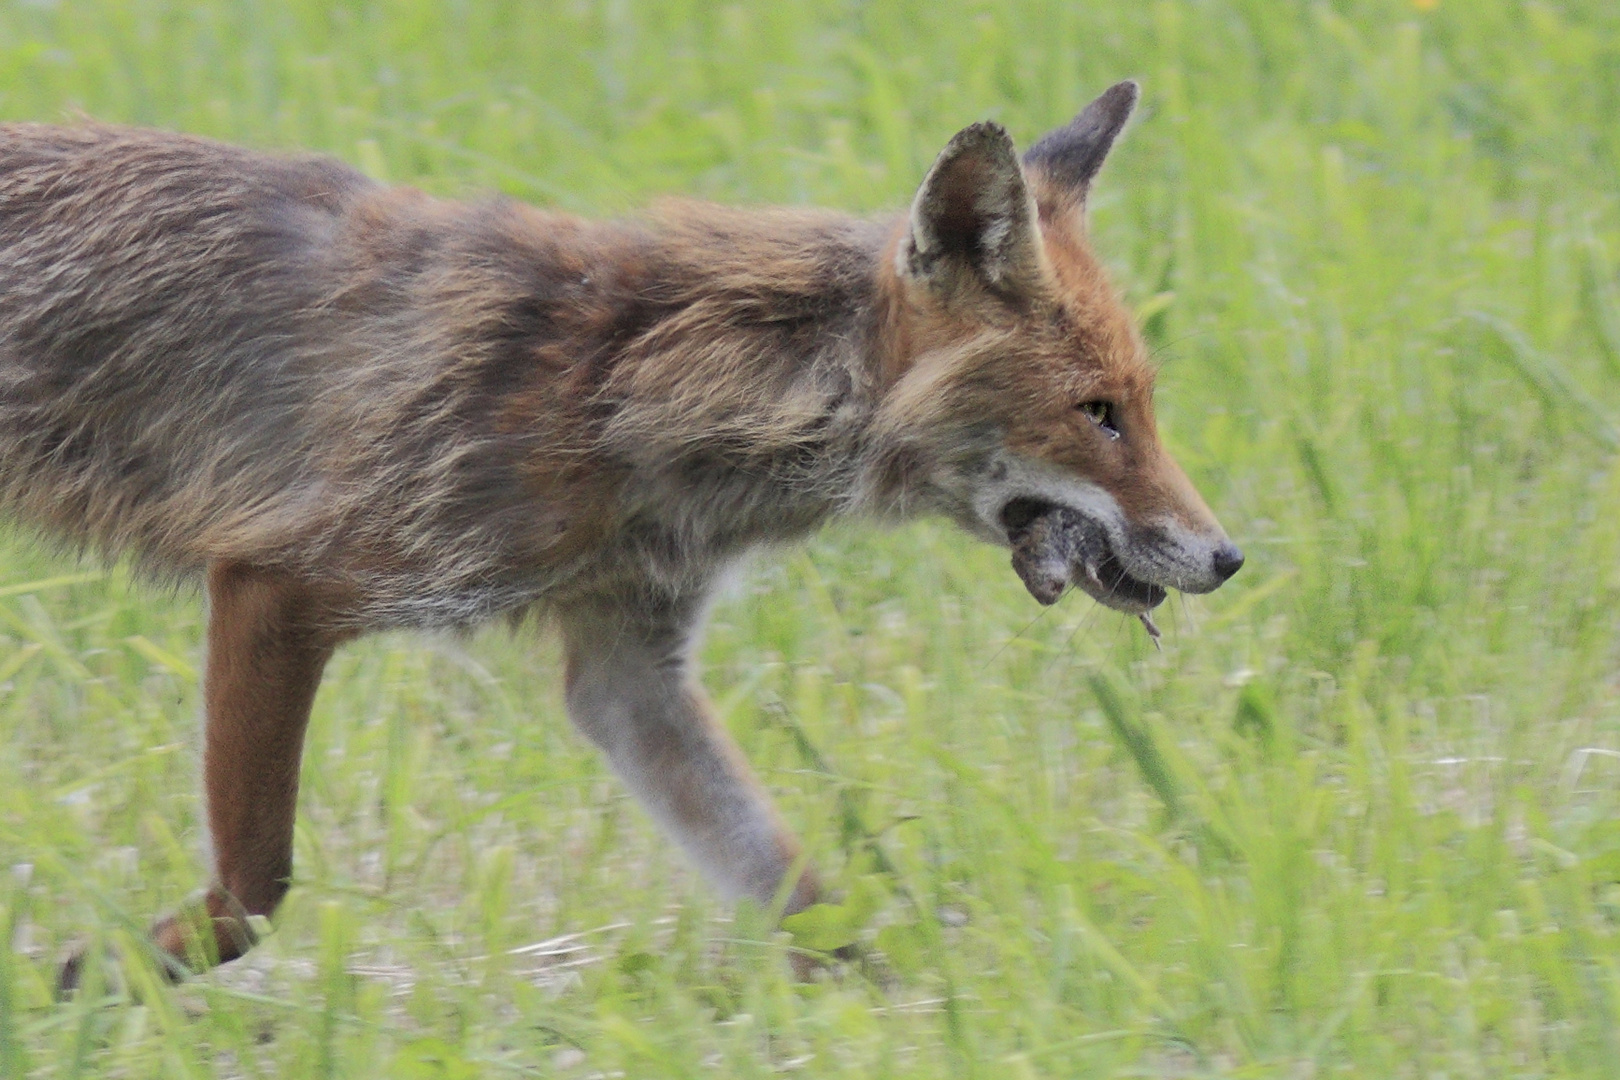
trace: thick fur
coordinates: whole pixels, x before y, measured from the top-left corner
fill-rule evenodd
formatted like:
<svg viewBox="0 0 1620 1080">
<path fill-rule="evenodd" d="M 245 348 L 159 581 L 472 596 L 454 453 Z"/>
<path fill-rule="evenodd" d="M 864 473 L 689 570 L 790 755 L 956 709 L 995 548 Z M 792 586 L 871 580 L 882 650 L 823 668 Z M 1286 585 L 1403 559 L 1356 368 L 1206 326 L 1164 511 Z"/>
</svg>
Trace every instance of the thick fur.
<svg viewBox="0 0 1620 1080">
<path fill-rule="evenodd" d="M 755 543 L 800 534 L 851 503 L 862 467 L 859 423 L 876 393 L 861 363 L 877 330 L 874 269 L 885 226 L 798 211 L 754 214 L 674 203 L 646 222 L 595 225 L 505 202 L 459 205 L 380 187 L 330 161 L 273 159 L 181 136 L 89 127 L 0 127 L 0 484 L 17 512 L 60 535 L 185 575 L 222 560 L 277 567 L 339 585 L 349 599 L 334 615 L 355 626 L 466 624 L 534 601 L 651 580 L 683 595 L 711 576 L 718 562 Z"/>
<path fill-rule="evenodd" d="M 673 201 L 632 220 L 592 223 L 501 200 L 460 204 L 381 186 L 330 160 L 272 157 L 184 136 L 93 125 L 0 127 L 0 497 L 14 515 L 74 544 L 135 558 L 161 576 L 207 576 L 211 605 L 206 772 L 218 878 L 206 906 L 218 932 L 204 959 L 228 959 L 251 942 L 241 915 L 270 912 L 287 885 L 299 745 L 313 692 L 330 649 L 359 633 L 389 626 L 465 626 L 502 613 L 542 612 L 560 622 L 567 650 L 569 711 L 653 812 L 727 893 L 772 898 L 798 851 L 692 682 L 689 658 L 712 587 L 725 568 L 749 549 L 799 538 L 834 516 L 944 514 L 986 540 L 1007 544 L 1009 506 L 1059 505 L 1085 515 L 1124 573 L 1197 592 L 1219 585 L 1240 558 L 1156 438 L 1150 372 L 1135 330 L 1084 242 L 1083 196 L 1135 100 L 1134 84 L 1121 84 L 1020 161 L 1000 127 L 978 123 L 951 140 L 904 217 L 872 220 L 803 210 L 737 210 Z M 789 895 L 789 911 L 814 901 L 809 872 Z M 172 920 L 157 938 L 176 957 L 187 951 Z M 1111 427 L 1075 405 L 1107 400 Z"/>
</svg>

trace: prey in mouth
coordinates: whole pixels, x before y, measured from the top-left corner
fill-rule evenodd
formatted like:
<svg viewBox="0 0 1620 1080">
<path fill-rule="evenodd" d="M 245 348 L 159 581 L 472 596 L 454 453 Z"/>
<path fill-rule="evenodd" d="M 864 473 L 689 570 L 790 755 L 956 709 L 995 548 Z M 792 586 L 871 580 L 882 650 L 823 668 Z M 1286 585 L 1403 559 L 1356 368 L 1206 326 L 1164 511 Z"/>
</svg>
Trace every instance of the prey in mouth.
<svg viewBox="0 0 1620 1080">
<path fill-rule="evenodd" d="M 1168 592 L 1163 586 L 1131 576 L 1114 552 L 1103 524 L 1073 509 L 1032 499 L 1017 499 L 1008 504 L 1001 515 L 1012 549 L 1012 566 L 1032 596 L 1043 605 L 1054 604 L 1071 583 L 1106 607 L 1137 616 L 1156 645 L 1161 634 L 1148 613 L 1164 601 Z"/>
</svg>

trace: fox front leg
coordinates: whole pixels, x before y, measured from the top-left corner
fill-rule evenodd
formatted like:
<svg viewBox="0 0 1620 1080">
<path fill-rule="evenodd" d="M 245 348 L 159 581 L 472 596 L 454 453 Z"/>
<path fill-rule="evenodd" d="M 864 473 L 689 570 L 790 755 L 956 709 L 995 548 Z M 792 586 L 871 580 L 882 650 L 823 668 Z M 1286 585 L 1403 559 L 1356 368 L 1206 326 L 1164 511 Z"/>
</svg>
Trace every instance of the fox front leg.
<svg viewBox="0 0 1620 1080">
<path fill-rule="evenodd" d="M 571 719 L 605 753 L 615 771 L 664 830 L 676 840 L 712 884 L 728 898 L 749 897 L 766 906 L 778 898 L 785 878 L 799 862 L 799 843 L 781 821 L 741 753 L 713 713 L 706 696 L 693 677 L 690 650 L 698 629 L 698 606 L 648 615 L 641 605 L 600 601 L 571 608 L 561 619 L 566 651 L 566 702 Z M 816 902 L 819 887 L 813 871 L 805 867 L 788 891 L 783 914 L 793 914 Z"/>
</svg>

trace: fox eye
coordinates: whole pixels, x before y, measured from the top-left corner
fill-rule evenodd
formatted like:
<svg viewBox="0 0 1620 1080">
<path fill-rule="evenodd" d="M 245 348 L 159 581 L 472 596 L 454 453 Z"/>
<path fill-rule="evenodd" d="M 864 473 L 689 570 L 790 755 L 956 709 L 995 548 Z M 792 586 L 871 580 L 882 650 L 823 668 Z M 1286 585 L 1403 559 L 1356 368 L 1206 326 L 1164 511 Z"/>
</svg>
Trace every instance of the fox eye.
<svg viewBox="0 0 1620 1080">
<path fill-rule="evenodd" d="M 1111 439 L 1118 439 L 1121 433 L 1115 421 L 1114 405 L 1106 401 L 1089 401 L 1078 404 L 1077 408 L 1102 430 Z"/>
</svg>

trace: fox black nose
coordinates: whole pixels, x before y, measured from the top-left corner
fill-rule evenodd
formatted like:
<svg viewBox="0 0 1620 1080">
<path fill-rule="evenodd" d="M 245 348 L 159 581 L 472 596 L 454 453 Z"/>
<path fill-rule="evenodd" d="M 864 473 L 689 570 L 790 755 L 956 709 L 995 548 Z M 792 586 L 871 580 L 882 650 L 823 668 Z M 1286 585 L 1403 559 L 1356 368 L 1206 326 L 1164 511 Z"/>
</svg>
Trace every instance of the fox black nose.
<svg viewBox="0 0 1620 1080">
<path fill-rule="evenodd" d="M 1245 559 L 1243 552 L 1232 543 L 1227 542 L 1217 549 L 1213 557 L 1213 569 L 1218 578 L 1223 582 L 1231 577 L 1243 566 Z"/>
</svg>

